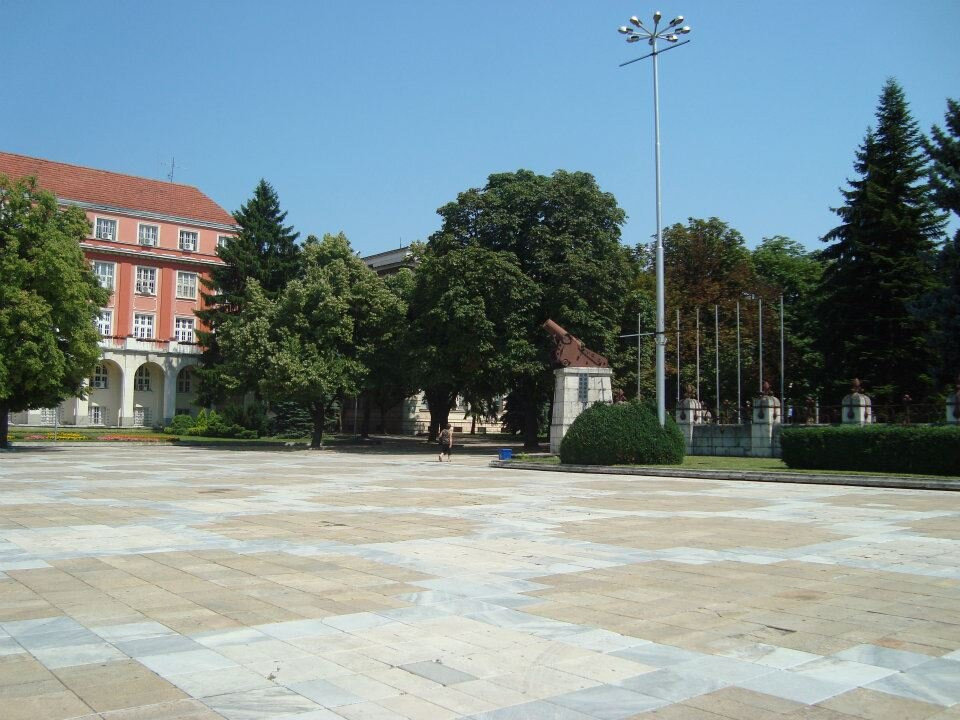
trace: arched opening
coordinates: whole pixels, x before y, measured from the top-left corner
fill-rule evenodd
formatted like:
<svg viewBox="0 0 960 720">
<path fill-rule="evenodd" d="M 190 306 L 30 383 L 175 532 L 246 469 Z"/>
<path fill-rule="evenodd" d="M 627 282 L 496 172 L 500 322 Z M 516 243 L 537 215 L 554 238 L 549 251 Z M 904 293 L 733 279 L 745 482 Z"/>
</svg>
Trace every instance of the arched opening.
<svg viewBox="0 0 960 720">
<path fill-rule="evenodd" d="M 89 379 L 89 394 L 87 400 L 87 424 L 95 426 L 115 426 L 119 424 L 119 415 L 121 407 L 122 387 L 122 370 L 118 364 L 110 360 L 101 359 L 95 367 Z"/>
<path fill-rule="evenodd" d="M 133 411 L 132 426 L 137 427 L 149 427 L 163 420 L 163 401 L 165 376 L 162 368 L 154 363 L 144 363 L 135 370 L 133 378 Z"/>
</svg>

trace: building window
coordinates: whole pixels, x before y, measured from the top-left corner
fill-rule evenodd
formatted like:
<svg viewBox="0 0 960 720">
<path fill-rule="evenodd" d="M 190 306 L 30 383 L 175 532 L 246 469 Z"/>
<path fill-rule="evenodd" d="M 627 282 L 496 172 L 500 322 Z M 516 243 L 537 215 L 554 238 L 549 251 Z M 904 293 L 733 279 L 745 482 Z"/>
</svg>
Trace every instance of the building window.
<svg viewBox="0 0 960 720">
<path fill-rule="evenodd" d="M 179 231 L 179 247 L 181 250 L 192 251 L 196 251 L 198 244 L 198 232 L 194 231 L 182 230 Z"/>
<path fill-rule="evenodd" d="M 95 225 L 95 237 L 98 239 L 113 241 L 117 240 L 117 221 L 112 219 L 102 218 L 97 217 Z"/>
<path fill-rule="evenodd" d="M 159 225 L 146 224 L 140 223 L 138 227 L 138 241 L 140 245 L 151 246 L 158 246 L 159 229 Z"/>
<path fill-rule="evenodd" d="M 134 377 L 134 391 L 151 391 L 151 376 L 149 368 L 145 365 L 141 365 L 136 371 Z"/>
<path fill-rule="evenodd" d="M 154 336 L 154 316 L 151 314 L 144 314 L 136 313 L 134 317 L 133 333 L 135 338 L 146 339 L 152 339 Z"/>
<path fill-rule="evenodd" d="M 62 414 L 59 408 L 43 408 L 41 411 L 41 426 L 53 426 L 62 422 Z"/>
<path fill-rule="evenodd" d="M 197 291 L 197 274 L 195 273 L 177 271 L 177 282 L 176 295 L 180 298 L 184 298 L 195 299 Z"/>
<path fill-rule="evenodd" d="M 138 407 L 134 409 L 134 427 L 144 427 L 150 424 L 152 420 L 152 409 L 147 407 Z"/>
<path fill-rule="evenodd" d="M 95 367 L 90 380 L 90 384 L 91 388 L 108 389 L 108 374 L 106 368 L 102 365 L 97 364 Z"/>
<path fill-rule="evenodd" d="M 217 240 L 217 248 L 221 248 L 227 245 L 228 242 L 232 239 L 231 236 L 222 235 L 218 235 Z"/>
<path fill-rule="evenodd" d="M 140 294 L 152 295 L 156 295 L 156 288 L 157 272 L 156 268 L 144 267 L 137 267 L 136 272 L 136 292 Z"/>
<path fill-rule="evenodd" d="M 114 288 L 115 263 L 99 261 L 93 261 L 93 271 L 99 282 L 102 287 L 107 289 L 112 292 Z"/>
<path fill-rule="evenodd" d="M 102 308 L 96 322 L 96 326 L 99 334 L 104 337 L 112 336 L 112 310 Z"/>
<path fill-rule="evenodd" d="M 177 380 L 177 393 L 190 393 L 192 386 L 192 378 L 190 369 L 186 368 L 179 373 Z"/>
<path fill-rule="evenodd" d="M 186 343 L 195 343 L 194 330 L 194 319 L 177 317 L 175 320 L 175 338 L 177 342 Z"/>
<path fill-rule="evenodd" d="M 88 411 L 88 421 L 90 425 L 104 425 L 104 415 L 105 417 L 104 409 L 100 406 L 90 405 Z"/>
</svg>

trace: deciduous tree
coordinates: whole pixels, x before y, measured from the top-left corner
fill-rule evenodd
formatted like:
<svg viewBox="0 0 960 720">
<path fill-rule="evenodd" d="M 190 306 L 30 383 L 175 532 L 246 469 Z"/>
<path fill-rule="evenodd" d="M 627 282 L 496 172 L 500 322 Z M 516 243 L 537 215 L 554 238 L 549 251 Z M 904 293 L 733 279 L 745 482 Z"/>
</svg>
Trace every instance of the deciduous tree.
<svg viewBox="0 0 960 720">
<path fill-rule="evenodd" d="M 83 256 L 80 243 L 90 233 L 90 225 L 83 211 L 77 208 L 60 210 L 53 195 L 38 188 L 33 178 L 12 181 L 0 174 L 0 343 L 0 447 L 8 446 L 8 413 L 30 409 L 56 406 L 66 398 L 81 395 L 83 382 L 91 373 L 100 355 L 95 320 L 110 294 L 98 284 Z"/>
<path fill-rule="evenodd" d="M 345 236 L 340 234 L 308 239 L 304 246 L 300 274 L 284 286 L 275 299 L 271 299 L 254 278 L 248 281 L 244 306 L 238 314 L 227 317 L 220 329 L 219 342 L 223 353 L 222 374 L 227 391 L 236 391 L 255 386 L 263 397 L 271 401 L 297 401 L 310 409 L 314 424 L 312 447 L 321 447 L 326 412 L 333 402 L 344 394 L 356 394 L 369 370 L 368 363 L 385 331 L 384 322 L 397 316 L 397 297 L 387 290 L 380 278 L 353 253 Z"/>
<path fill-rule="evenodd" d="M 452 307 L 418 311 L 425 315 L 432 311 L 436 331 L 452 342 L 459 342 L 462 351 L 443 355 L 451 360 L 433 369 L 440 376 L 453 377 L 460 362 L 469 362 L 473 350 L 457 339 L 457 324 L 465 319 L 480 325 L 498 320 L 486 309 L 502 307 L 502 279 L 514 276 L 517 288 L 526 287 L 514 297 L 521 304 L 513 314 L 518 325 L 510 331 L 515 343 L 503 373 L 509 376 L 505 386 L 523 399 L 525 445 L 537 446 L 539 408 L 546 404 L 554 386 L 549 360 L 552 341 L 541 325 L 551 317 L 598 352 L 610 355 L 617 351 L 617 339 L 631 276 L 629 250 L 620 244 L 620 227 L 626 217 L 612 195 L 601 190 L 591 174 L 558 170 L 549 177 L 521 170 L 491 175 L 484 187 L 465 191 L 438 211 L 444 224 L 428 241 L 427 254 L 449 264 Z M 484 308 L 476 309 L 461 304 L 455 282 L 460 267 L 478 260 L 503 268 L 488 276 Z M 476 367 L 477 376 L 486 378 L 500 373 L 500 368 Z M 447 389 L 446 396 L 464 389 L 455 385 Z M 444 402 L 440 392 L 437 401 Z"/>
</svg>

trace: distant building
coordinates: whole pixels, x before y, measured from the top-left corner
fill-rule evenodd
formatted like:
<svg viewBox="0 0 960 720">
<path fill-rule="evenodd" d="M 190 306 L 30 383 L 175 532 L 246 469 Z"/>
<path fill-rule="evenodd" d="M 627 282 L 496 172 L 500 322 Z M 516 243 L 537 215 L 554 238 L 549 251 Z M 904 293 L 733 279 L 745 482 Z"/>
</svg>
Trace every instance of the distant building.
<svg viewBox="0 0 960 720">
<path fill-rule="evenodd" d="M 102 309 L 98 325 L 101 335 L 102 358 L 91 378 L 88 399 L 70 399 L 57 408 L 14 414 L 12 419 L 17 424 L 52 425 L 149 426 L 193 410 L 197 382 L 190 369 L 199 361 L 200 349 L 196 342 L 196 329 L 202 329 L 193 312 L 202 307 L 201 282 L 221 262 L 216 250 L 238 232 L 232 216 L 195 187 L 0 152 L 0 173 L 13 179 L 34 175 L 40 187 L 55 194 L 60 205 L 83 208 L 90 222 L 90 234 L 80 245 L 102 285 L 113 291 L 107 305 Z"/>
</svg>

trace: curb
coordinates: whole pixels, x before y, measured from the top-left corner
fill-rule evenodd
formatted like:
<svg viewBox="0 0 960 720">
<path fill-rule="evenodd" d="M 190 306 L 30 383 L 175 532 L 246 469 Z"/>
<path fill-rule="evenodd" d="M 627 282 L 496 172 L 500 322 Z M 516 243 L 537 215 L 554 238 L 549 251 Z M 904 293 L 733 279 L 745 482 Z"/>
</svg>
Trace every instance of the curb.
<svg viewBox="0 0 960 720">
<path fill-rule="evenodd" d="M 659 468 L 596 466 L 592 465 L 550 465 L 517 461 L 506 461 L 494 460 L 489 463 L 489 467 L 523 470 L 662 477 L 782 483 L 809 484 L 953 491 L 960 491 L 960 479 L 952 480 L 933 477 L 906 477 L 867 475 L 852 476 L 819 474 L 707 470 L 678 470 Z"/>
</svg>

